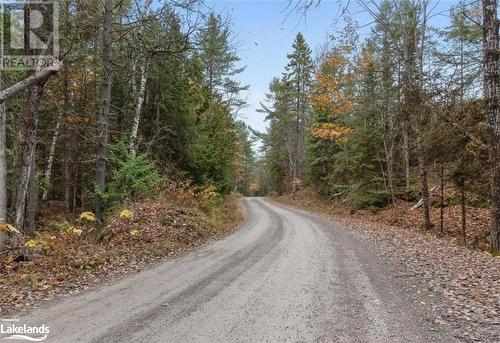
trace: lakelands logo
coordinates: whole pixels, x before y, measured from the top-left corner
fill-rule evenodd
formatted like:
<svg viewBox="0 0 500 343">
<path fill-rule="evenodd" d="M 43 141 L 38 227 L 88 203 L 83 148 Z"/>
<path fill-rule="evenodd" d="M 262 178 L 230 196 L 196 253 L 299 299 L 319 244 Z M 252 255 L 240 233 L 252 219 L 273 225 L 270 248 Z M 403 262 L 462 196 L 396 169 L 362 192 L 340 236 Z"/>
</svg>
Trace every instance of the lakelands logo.
<svg viewBox="0 0 500 343">
<path fill-rule="evenodd" d="M 13 0 L 0 0 L 0 70 L 38 70 L 46 68 L 56 68 L 59 56 L 59 22 L 58 5 L 57 1 L 45 0 L 27 0 L 23 1 Z"/>
<path fill-rule="evenodd" d="M 19 324 L 19 319 L 1 319 L 0 324 L 0 337 L 4 340 L 22 340 L 32 342 L 38 342 L 45 341 L 48 337 L 49 331 L 50 333 L 50 328 L 44 324 L 35 326 L 24 324 Z"/>
</svg>

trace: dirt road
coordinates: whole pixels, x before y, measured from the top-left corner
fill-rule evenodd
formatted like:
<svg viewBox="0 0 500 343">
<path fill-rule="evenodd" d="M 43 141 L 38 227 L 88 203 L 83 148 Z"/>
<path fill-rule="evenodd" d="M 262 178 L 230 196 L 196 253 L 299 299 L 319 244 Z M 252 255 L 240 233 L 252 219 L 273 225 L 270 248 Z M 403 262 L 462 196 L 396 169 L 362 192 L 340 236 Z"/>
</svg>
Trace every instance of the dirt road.
<svg viewBox="0 0 500 343">
<path fill-rule="evenodd" d="M 303 212 L 274 205 L 261 198 L 246 198 L 245 203 L 247 218 L 241 229 L 230 236 L 185 256 L 170 260 L 113 284 L 50 304 L 21 319 L 19 323 L 46 324 L 51 329 L 46 342 L 70 343 L 75 342 L 142 342 L 146 343 L 193 342 L 375 342 L 454 342 L 434 330 L 411 305 L 394 281 L 394 270 L 377 256 L 372 243 L 351 235 L 339 226 Z"/>
</svg>

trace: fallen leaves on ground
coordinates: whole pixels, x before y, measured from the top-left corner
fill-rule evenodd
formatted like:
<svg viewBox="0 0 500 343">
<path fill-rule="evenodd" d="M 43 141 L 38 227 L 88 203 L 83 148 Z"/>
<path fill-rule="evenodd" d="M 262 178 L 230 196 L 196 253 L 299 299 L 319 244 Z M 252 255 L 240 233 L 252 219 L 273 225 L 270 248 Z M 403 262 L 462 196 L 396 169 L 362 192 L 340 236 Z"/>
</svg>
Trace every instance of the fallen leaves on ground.
<svg viewBox="0 0 500 343">
<path fill-rule="evenodd" d="M 10 242 L 8 253 L 0 255 L 0 315 L 4 315 L 23 312 L 35 306 L 41 302 L 59 296 L 66 296 L 80 292 L 100 283 L 114 279 L 123 274 L 139 271 L 152 262 L 187 251 L 231 232 L 241 220 L 235 195 L 210 210 L 198 206 L 186 206 L 187 202 L 165 196 L 159 200 L 143 200 L 130 204 L 126 209 L 111 217 L 101 234 L 100 241 L 96 244 L 96 231 L 92 228 L 94 215 L 89 212 L 84 212 L 80 219 L 90 223 L 81 223 L 81 228 L 70 227 L 67 222 L 58 229 L 49 229 L 39 232 L 34 238 L 18 235 Z"/>
</svg>

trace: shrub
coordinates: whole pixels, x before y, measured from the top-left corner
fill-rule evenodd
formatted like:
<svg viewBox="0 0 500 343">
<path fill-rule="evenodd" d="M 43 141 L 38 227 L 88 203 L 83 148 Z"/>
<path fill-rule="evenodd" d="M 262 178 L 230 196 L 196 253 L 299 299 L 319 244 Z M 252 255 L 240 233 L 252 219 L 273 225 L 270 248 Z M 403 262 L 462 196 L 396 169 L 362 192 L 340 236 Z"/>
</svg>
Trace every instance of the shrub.
<svg viewBox="0 0 500 343">
<path fill-rule="evenodd" d="M 144 154 L 132 156 L 125 151 L 123 143 L 119 143 L 112 152 L 110 159 L 113 167 L 111 180 L 108 185 L 104 198 L 109 205 L 120 203 L 134 197 L 142 195 L 149 195 L 154 194 L 162 180 L 162 178 L 156 166 L 150 157 Z"/>
</svg>

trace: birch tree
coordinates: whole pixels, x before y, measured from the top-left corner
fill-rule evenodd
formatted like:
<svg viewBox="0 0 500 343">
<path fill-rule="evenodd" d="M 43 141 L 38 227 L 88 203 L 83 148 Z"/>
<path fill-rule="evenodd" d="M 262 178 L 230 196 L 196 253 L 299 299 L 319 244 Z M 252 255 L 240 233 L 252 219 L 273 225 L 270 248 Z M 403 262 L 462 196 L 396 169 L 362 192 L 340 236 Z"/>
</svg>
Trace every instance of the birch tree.
<svg viewBox="0 0 500 343">
<path fill-rule="evenodd" d="M 137 153 L 137 138 L 142 109 L 145 98 L 146 83 L 148 76 L 148 71 L 149 61 L 146 61 L 146 59 L 143 59 L 140 64 L 140 82 L 137 95 L 136 93 L 136 101 L 134 110 L 134 114 L 132 128 L 130 136 L 130 152 L 131 156 L 135 157 Z"/>
</svg>

